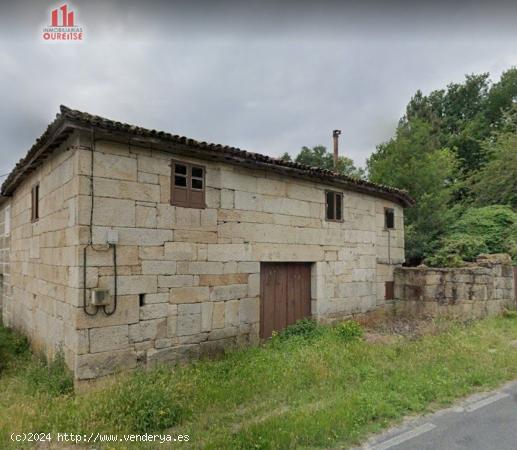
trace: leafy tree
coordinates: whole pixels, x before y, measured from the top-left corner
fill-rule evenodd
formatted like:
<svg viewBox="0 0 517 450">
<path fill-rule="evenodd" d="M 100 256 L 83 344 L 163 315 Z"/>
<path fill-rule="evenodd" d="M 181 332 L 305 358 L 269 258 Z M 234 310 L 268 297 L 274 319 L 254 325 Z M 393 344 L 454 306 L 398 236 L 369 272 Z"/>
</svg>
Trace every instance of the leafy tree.
<svg viewBox="0 0 517 450">
<path fill-rule="evenodd" d="M 472 175 L 470 179 L 472 191 L 477 205 L 504 204 L 509 205 L 517 209 L 517 133 L 504 133 L 497 136 L 497 140 L 488 146 L 491 156 L 489 162 L 478 172 Z"/>
<path fill-rule="evenodd" d="M 447 224 L 456 220 L 472 206 L 486 206 L 494 204 L 506 204 L 517 208 L 517 68 L 512 68 L 503 73 L 499 81 L 492 84 L 488 74 L 467 75 L 463 82 L 450 84 L 444 89 L 436 90 L 427 95 L 418 90 L 408 103 L 405 114 L 400 120 L 394 138 L 380 145 L 368 161 L 369 178 L 373 181 L 406 189 L 415 197 L 418 205 L 406 211 L 406 256 L 409 261 L 415 263 L 439 249 L 447 254 L 466 255 L 464 250 L 470 245 L 473 249 L 481 247 L 485 244 L 476 245 L 475 238 L 462 236 L 445 241 L 450 235 Z"/>
<path fill-rule="evenodd" d="M 409 261 L 415 263 L 432 253 L 445 229 L 451 214 L 449 204 L 451 189 L 456 163 L 453 153 L 447 149 L 437 148 L 438 144 L 429 124 L 415 118 L 410 124 L 401 123 L 397 129 L 396 136 L 386 143 L 380 145 L 367 161 L 370 181 L 394 186 L 408 191 L 416 199 L 416 205 L 405 210 L 406 236 L 406 256 Z"/>
<path fill-rule="evenodd" d="M 288 152 L 285 152 L 278 158 L 283 161 L 290 162 L 293 160 Z"/>
<path fill-rule="evenodd" d="M 328 152 L 325 146 L 319 145 L 311 148 L 304 146 L 294 160 L 298 163 L 335 171 L 343 175 L 358 178 L 363 178 L 365 174 L 363 169 L 355 167 L 353 161 L 349 158 L 342 156 L 338 158 L 337 168 L 334 168 L 333 154 Z M 291 157 L 287 152 L 279 158 L 285 161 L 292 161 Z"/>
</svg>

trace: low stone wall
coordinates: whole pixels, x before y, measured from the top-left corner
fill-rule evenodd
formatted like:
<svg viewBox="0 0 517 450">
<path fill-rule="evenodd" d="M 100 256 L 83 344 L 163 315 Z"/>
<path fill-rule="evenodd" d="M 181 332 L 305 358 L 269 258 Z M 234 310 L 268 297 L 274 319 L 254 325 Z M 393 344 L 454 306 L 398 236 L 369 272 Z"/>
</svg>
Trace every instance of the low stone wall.
<svg viewBox="0 0 517 450">
<path fill-rule="evenodd" d="M 506 307 L 515 306 L 513 271 L 510 256 L 503 254 L 495 255 L 481 255 L 474 264 L 460 268 L 431 268 L 424 266 L 413 268 L 396 268 L 394 273 L 396 302 L 398 312 L 414 316 L 442 316 L 467 318 L 478 318 L 498 314 Z"/>
</svg>

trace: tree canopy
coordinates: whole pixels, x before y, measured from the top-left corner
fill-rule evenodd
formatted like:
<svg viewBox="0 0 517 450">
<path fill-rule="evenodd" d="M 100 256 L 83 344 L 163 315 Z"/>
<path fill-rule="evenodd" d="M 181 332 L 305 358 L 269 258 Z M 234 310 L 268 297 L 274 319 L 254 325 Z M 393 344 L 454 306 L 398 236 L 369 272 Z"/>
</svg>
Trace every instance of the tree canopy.
<svg viewBox="0 0 517 450">
<path fill-rule="evenodd" d="M 406 189 L 417 201 L 416 206 L 405 211 L 407 260 L 411 263 L 417 263 L 427 258 L 430 263 L 445 262 L 447 258 L 432 258 L 438 252 L 449 252 L 457 255 L 454 265 L 463 257 L 471 257 L 472 253 L 495 250 L 474 233 L 456 231 L 454 225 L 462 216 L 470 214 L 470 209 L 495 205 L 507 205 L 511 208 L 517 208 L 517 68 L 512 68 L 503 73 L 499 81 L 492 83 L 487 73 L 467 75 L 462 83 L 451 83 L 444 89 L 436 90 L 426 95 L 418 90 L 407 105 L 405 115 L 400 119 L 393 138 L 379 145 L 367 162 L 368 177 L 372 181 Z M 477 209 L 487 214 L 495 214 L 496 209 Z M 506 236 L 506 241 L 511 242 L 516 236 Z M 470 253 L 462 250 L 470 247 Z"/>
<path fill-rule="evenodd" d="M 351 159 L 343 156 L 339 156 L 338 161 L 337 168 L 334 168 L 333 154 L 327 151 L 327 147 L 320 145 L 312 147 L 303 147 L 294 159 L 295 162 L 315 167 L 318 167 L 330 170 L 334 170 L 339 173 L 345 175 L 358 178 L 363 178 L 365 175 L 364 170 L 356 167 Z M 291 156 L 286 152 L 279 158 L 286 161 L 292 161 Z"/>
</svg>

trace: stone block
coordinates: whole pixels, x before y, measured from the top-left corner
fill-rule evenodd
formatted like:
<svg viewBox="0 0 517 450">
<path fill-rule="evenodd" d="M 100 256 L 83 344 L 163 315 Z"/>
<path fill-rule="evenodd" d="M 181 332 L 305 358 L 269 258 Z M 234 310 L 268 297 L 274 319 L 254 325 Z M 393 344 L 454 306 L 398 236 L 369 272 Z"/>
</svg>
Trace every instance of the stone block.
<svg viewBox="0 0 517 450">
<path fill-rule="evenodd" d="M 259 297 L 253 298 L 245 298 L 240 300 L 239 305 L 239 321 L 242 325 L 242 323 L 253 323 L 258 322 L 260 318 L 259 314 L 260 306 Z"/>
<path fill-rule="evenodd" d="M 213 307 L 212 320 L 212 328 L 215 329 L 224 328 L 225 324 L 225 303 L 223 302 L 215 302 Z"/>
<path fill-rule="evenodd" d="M 176 207 L 171 205 L 168 202 L 157 205 L 157 227 L 165 229 L 172 229 L 176 221 Z"/>
<path fill-rule="evenodd" d="M 200 225 L 203 230 L 208 231 L 217 231 L 218 220 L 217 217 L 217 209 L 205 209 L 200 211 Z"/>
<path fill-rule="evenodd" d="M 140 182 L 125 181 L 108 178 L 95 178 L 95 195 L 99 197 L 107 197 L 137 201 L 154 202 L 160 202 L 160 197 L 159 186 L 156 184 L 148 184 Z"/>
<path fill-rule="evenodd" d="M 260 271 L 260 262 L 243 261 L 239 262 L 238 261 L 237 270 L 240 273 L 259 273 Z"/>
<path fill-rule="evenodd" d="M 186 315 L 179 315 L 178 318 L 176 335 L 179 336 L 193 335 L 201 332 L 201 314 L 190 314 Z"/>
<path fill-rule="evenodd" d="M 177 328 L 177 315 L 172 315 L 167 318 L 167 335 L 168 337 L 172 337 L 176 336 Z"/>
<path fill-rule="evenodd" d="M 156 208 L 152 207 L 142 206 L 136 205 L 136 226 L 146 228 L 157 228 L 157 215 Z"/>
<path fill-rule="evenodd" d="M 247 260 L 251 259 L 251 244 L 208 244 L 207 249 L 207 259 L 210 261 L 240 261 Z"/>
<path fill-rule="evenodd" d="M 161 364 L 190 360 L 199 356 L 200 349 L 199 345 L 192 344 L 190 345 L 183 345 L 175 347 L 160 349 L 150 349 L 147 353 L 147 366 L 152 367 Z"/>
<path fill-rule="evenodd" d="M 164 254 L 168 259 L 173 260 L 191 261 L 197 259 L 197 245 L 193 243 L 189 242 L 166 242 L 164 248 Z"/>
<path fill-rule="evenodd" d="M 188 230 L 183 230 L 179 229 L 175 231 L 175 241 L 184 242 L 209 243 L 217 243 L 217 232 L 204 231 Z"/>
<path fill-rule="evenodd" d="M 205 192 L 205 196 L 206 204 L 208 208 L 212 208 L 219 209 L 221 206 L 220 197 L 220 193 L 219 189 L 211 188 L 212 187 L 207 187 Z"/>
<path fill-rule="evenodd" d="M 123 349 L 129 347 L 128 332 L 128 325 L 118 325 L 116 326 L 111 326 L 99 328 L 93 328 L 89 330 L 90 350 L 91 353 L 105 352 L 106 351 Z"/>
<path fill-rule="evenodd" d="M 244 284 L 248 282 L 249 275 L 246 273 L 226 273 L 218 275 L 213 275 L 205 274 L 199 275 L 199 285 L 204 286 L 216 286 L 234 284 Z"/>
<path fill-rule="evenodd" d="M 137 163 L 136 159 L 117 155 L 95 152 L 94 157 L 94 172 L 95 176 L 104 178 L 137 181 Z"/>
<path fill-rule="evenodd" d="M 287 184 L 287 197 L 294 199 L 319 203 L 325 203 L 325 191 L 321 188 L 317 188 L 312 185 L 289 181 L 285 184 Z"/>
<path fill-rule="evenodd" d="M 260 274 L 258 273 L 253 273 L 255 274 L 250 274 L 248 280 L 248 294 L 250 297 L 254 297 L 260 295 Z"/>
<path fill-rule="evenodd" d="M 176 287 L 195 286 L 197 283 L 197 277 L 190 275 L 171 275 L 169 276 L 158 276 L 158 287 L 161 288 Z"/>
<path fill-rule="evenodd" d="M 171 312 L 170 305 L 167 303 L 157 303 L 155 304 L 151 304 L 145 305 L 140 307 L 140 320 L 146 320 L 162 318 L 166 318 Z"/>
<path fill-rule="evenodd" d="M 134 369 L 137 363 L 137 356 L 135 351 L 131 350 L 119 350 L 90 354 L 78 355 L 75 360 L 75 377 L 80 380 L 97 378 L 103 376 L 115 373 L 120 371 Z"/>
<path fill-rule="evenodd" d="M 201 326 L 201 331 L 210 331 L 212 328 L 212 320 L 214 304 L 213 302 L 206 302 L 208 303 L 203 303 L 201 309 L 201 317 L 202 321 Z"/>
<path fill-rule="evenodd" d="M 158 175 L 139 171 L 138 174 L 138 182 L 141 183 L 154 184 L 158 185 L 159 183 L 159 179 Z"/>
<path fill-rule="evenodd" d="M 308 262 L 324 261 L 324 251 L 322 247 L 318 245 L 296 245 L 274 244 L 259 243 L 257 244 L 252 244 L 252 251 L 253 259 L 264 262 L 286 261 L 299 262 Z"/>
<path fill-rule="evenodd" d="M 119 295 L 125 295 L 147 293 L 157 293 L 157 277 L 154 275 L 134 275 L 132 276 L 119 276 L 117 279 L 117 287 Z M 99 277 L 99 287 L 109 289 L 113 296 L 114 288 L 114 282 L 113 277 Z"/>
<path fill-rule="evenodd" d="M 205 302 L 209 300 L 209 288 L 205 286 L 200 286 L 198 287 L 185 287 L 171 288 L 170 293 L 170 302 L 174 304 L 193 303 Z"/>
<path fill-rule="evenodd" d="M 200 333 L 192 335 L 180 336 L 178 336 L 175 340 L 177 344 L 198 344 L 207 340 L 208 336 L 208 332 L 203 332 L 205 333 Z"/>
<path fill-rule="evenodd" d="M 145 294 L 144 299 L 145 304 L 170 303 L 169 302 L 169 295 L 166 291 L 162 293 L 149 294 Z"/>
<path fill-rule="evenodd" d="M 212 288 L 210 295 L 210 300 L 214 301 L 227 300 L 231 300 L 243 298 L 248 296 L 248 286 L 243 284 L 242 285 L 232 285 L 216 286 Z"/>
<path fill-rule="evenodd" d="M 239 326 L 239 300 L 225 301 L 225 326 Z"/>
<path fill-rule="evenodd" d="M 233 209 L 234 207 L 234 192 L 233 190 L 225 189 L 221 189 L 221 208 L 226 209 Z"/>
<path fill-rule="evenodd" d="M 149 228 L 125 228 L 116 228 L 119 234 L 119 245 L 158 246 L 164 245 L 164 242 L 173 240 L 173 230 L 165 230 Z M 106 234 L 109 228 L 107 227 L 94 227 L 94 243 L 104 244 L 106 241 Z"/>
<path fill-rule="evenodd" d="M 157 339 L 154 344 L 154 348 L 159 349 L 171 347 L 175 346 L 173 345 L 175 344 L 174 339 L 168 338 L 163 338 L 161 339 Z"/>
<path fill-rule="evenodd" d="M 238 333 L 238 327 L 236 326 L 227 326 L 226 328 L 214 330 L 209 333 L 208 336 L 208 340 L 212 340 L 227 339 L 227 338 L 236 336 Z"/>
<path fill-rule="evenodd" d="M 161 159 L 151 156 L 147 156 L 139 154 L 137 160 L 138 158 L 138 170 L 142 172 L 159 175 L 166 176 L 171 176 L 171 169 L 169 165 Z"/>
<path fill-rule="evenodd" d="M 136 342 L 140 342 L 148 340 L 153 340 L 167 337 L 167 318 L 160 318 L 162 319 L 147 320 L 141 321 L 137 323 L 129 326 L 129 339 L 132 343 Z"/>
<path fill-rule="evenodd" d="M 177 305 L 178 314 L 181 315 L 200 314 L 201 312 L 201 306 L 200 302 L 195 304 L 183 304 Z"/>
<path fill-rule="evenodd" d="M 158 275 L 174 275 L 176 272 L 176 263 L 173 261 L 155 261 L 147 260 L 142 262 L 142 275 L 149 275 L 153 274 Z"/>
<path fill-rule="evenodd" d="M 195 275 L 208 274 L 219 274 L 223 273 L 224 266 L 222 262 L 190 262 L 180 266 L 180 263 L 178 263 L 178 274 L 191 274 Z"/>
<path fill-rule="evenodd" d="M 201 210 L 197 209 L 178 207 L 176 207 L 176 210 L 174 228 L 187 229 L 193 229 L 200 228 L 200 218 Z"/>
</svg>

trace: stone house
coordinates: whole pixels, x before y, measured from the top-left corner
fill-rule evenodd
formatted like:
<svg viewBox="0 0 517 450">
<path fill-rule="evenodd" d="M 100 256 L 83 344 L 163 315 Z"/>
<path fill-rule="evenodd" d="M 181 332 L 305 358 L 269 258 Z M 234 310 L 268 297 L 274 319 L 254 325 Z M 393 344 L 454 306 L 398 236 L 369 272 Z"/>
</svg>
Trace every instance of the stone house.
<svg viewBox="0 0 517 450">
<path fill-rule="evenodd" d="M 338 175 L 333 172 L 276 159 L 230 147 L 211 144 L 125 124 L 62 107 L 59 114 L 3 183 L 1 190 L 0 213 L 2 290 L 0 299 L 4 324 L 27 333 L 34 348 L 51 357 L 61 350 L 78 380 L 96 378 L 116 371 L 207 354 L 234 343 L 254 343 L 298 319 L 311 316 L 325 323 L 381 307 L 393 296 L 393 269 L 404 261 L 403 208 L 414 202 L 404 191 Z"/>
</svg>

